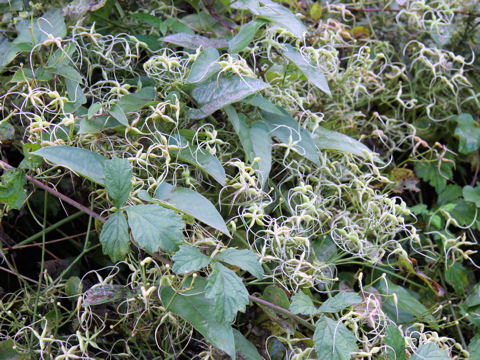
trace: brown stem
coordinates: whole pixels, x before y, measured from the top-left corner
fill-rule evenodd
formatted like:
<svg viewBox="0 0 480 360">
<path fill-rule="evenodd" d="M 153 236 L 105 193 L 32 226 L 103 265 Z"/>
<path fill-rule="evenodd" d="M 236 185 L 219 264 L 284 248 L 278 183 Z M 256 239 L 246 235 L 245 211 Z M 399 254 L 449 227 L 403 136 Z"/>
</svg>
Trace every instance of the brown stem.
<svg viewBox="0 0 480 360">
<path fill-rule="evenodd" d="M 251 295 L 249 295 L 250 300 L 259 304 L 269 307 L 278 312 L 280 312 L 291 318 L 311 330 L 315 330 L 315 326 L 302 318 L 279 306 L 262 299 Z"/>
<path fill-rule="evenodd" d="M 205 0 L 205 4 L 208 11 L 211 16 L 218 21 L 225 27 L 229 30 L 232 31 L 234 31 L 234 29 L 227 21 L 223 19 L 217 14 L 213 8 L 212 4 L 211 4 L 210 0 Z"/>
<path fill-rule="evenodd" d="M 79 203 L 65 195 L 52 188 L 31 176 L 26 174 L 26 178 L 37 186 L 43 189 L 52 195 L 71 205 L 85 213 L 95 218 L 103 223 L 106 222 L 106 219 L 100 215 L 96 213 L 87 207 Z M 5 168 L 9 169 L 14 168 L 4 161 L 0 160 L 0 165 Z"/>
</svg>

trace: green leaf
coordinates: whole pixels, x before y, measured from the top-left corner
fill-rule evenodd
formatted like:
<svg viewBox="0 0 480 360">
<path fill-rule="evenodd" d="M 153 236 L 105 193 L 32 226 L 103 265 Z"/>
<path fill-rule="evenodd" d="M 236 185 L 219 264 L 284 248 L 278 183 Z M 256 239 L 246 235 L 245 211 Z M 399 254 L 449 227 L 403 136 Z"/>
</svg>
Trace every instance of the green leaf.
<svg viewBox="0 0 480 360">
<path fill-rule="evenodd" d="M 269 135 L 269 127 L 264 121 L 257 121 L 249 126 L 246 122 L 246 117 L 242 114 L 238 114 L 232 106 L 228 105 L 224 109 L 239 138 L 247 158 L 251 163 L 256 158 L 261 159 L 253 165 L 254 169 L 258 169 L 262 185 L 263 186 L 267 180 L 271 169 L 272 157 L 272 142 Z"/>
<path fill-rule="evenodd" d="M 262 266 L 260 263 L 258 258 L 253 251 L 245 249 L 239 250 L 240 249 L 227 248 L 227 249 L 216 255 L 214 259 L 222 261 L 231 265 L 236 266 L 244 270 L 249 272 L 258 279 L 262 279 L 264 275 L 264 271 Z"/>
<path fill-rule="evenodd" d="M 196 146 L 189 144 L 183 136 L 177 135 L 172 135 L 169 140 L 169 150 L 171 154 L 178 157 L 178 159 L 198 167 L 203 171 L 212 177 L 223 186 L 226 184 L 226 176 L 224 168 L 218 159 L 214 156 L 210 154 L 207 150 L 198 148 Z"/>
<path fill-rule="evenodd" d="M 67 88 L 69 103 L 65 103 L 65 113 L 72 113 L 76 111 L 79 107 L 87 102 L 86 96 L 85 95 L 80 84 L 69 79 L 65 79 L 65 83 Z"/>
<path fill-rule="evenodd" d="M 110 216 L 103 226 L 100 235 L 100 242 L 102 243 L 103 253 L 109 256 L 112 261 L 115 262 L 123 260 L 130 250 L 130 240 L 126 218 L 122 211 L 117 211 Z"/>
<path fill-rule="evenodd" d="M 154 100 L 156 95 L 156 90 L 152 87 L 145 87 L 140 90 L 134 93 L 125 95 L 120 98 L 116 105 L 123 110 L 124 113 L 128 113 L 137 111 L 141 109 L 148 104 Z"/>
<path fill-rule="evenodd" d="M 195 50 L 201 46 L 205 48 L 227 48 L 228 44 L 227 40 L 221 39 L 217 39 L 209 38 L 202 36 L 185 33 L 175 33 L 162 38 L 163 42 L 169 43 L 189 49 Z"/>
<path fill-rule="evenodd" d="M 48 68 L 48 71 L 55 74 L 59 75 L 67 79 L 69 79 L 76 83 L 82 84 L 83 83 L 83 79 L 79 72 L 72 66 L 69 65 L 64 63 L 60 63 Z"/>
<path fill-rule="evenodd" d="M 246 360 L 263 360 L 263 359 L 254 345 L 249 341 L 246 338 L 239 330 L 233 329 L 233 333 L 235 342 L 235 348 L 237 355 L 237 359 L 239 355 L 241 359 Z"/>
<path fill-rule="evenodd" d="M 232 328 L 229 324 L 221 321 L 217 321 L 214 315 L 215 311 L 214 300 L 206 298 L 204 290 L 206 283 L 205 279 L 197 277 L 193 289 L 180 293 L 176 294 L 174 289 L 170 287 L 166 287 L 162 288 L 160 296 L 164 306 L 169 305 L 169 310 L 173 313 L 178 315 L 188 322 L 202 335 L 215 346 L 228 354 L 233 360 L 235 357 L 235 343 Z"/>
<path fill-rule="evenodd" d="M 360 142 L 346 135 L 342 134 L 338 132 L 319 127 L 314 132 L 312 137 L 316 146 L 321 150 L 335 150 L 353 154 L 361 157 L 366 159 L 370 156 L 379 161 L 377 157 L 373 155 L 374 153 L 366 146 Z"/>
<path fill-rule="evenodd" d="M 0 179 L 0 202 L 6 204 L 11 208 L 19 210 L 23 205 L 27 197 L 24 188 L 26 181 L 25 173 L 20 169 L 7 169 L 2 175 Z"/>
<path fill-rule="evenodd" d="M 244 311 L 249 302 L 248 292 L 240 277 L 237 276 L 234 271 L 231 270 L 219 263 L 215 263 L 213 266 L 213 271 L 209 277 L 205 295 L 206 299 L 214 299 L 215 303 L 215 309 L 216 319 L 220 322 L 229 323 L 233 321 L 238 311 Z"/>
<path fill-rule="evenodd" d="M 446 208 L 450 205 L 454 205 L 452 210 L 448 211 L 453 218 L 458 222 L 460 226 L 466 226 L 471 224 L 474 222 L 476 214 L 476 207 L 473 203 L 465 201 L 462 199 L 458 199 L 453 203 L 442 206 L 442 208 Z"/>
<path fill-rule="evenodd" d="M 228 42 L 229 46 L 229 53 L 237 53 L 243 50 L 252 42 L 254 38 L 256 33 L 261 26 L 266 23 L 263 21 L 257 20 L 253 20 L 241 26 L 239 32 Z"/>
<path fill-rule="evenodd" d="M 188 83 L 196 83 L 201 82 L 206 80 L 221 70 L 221 66 L 217 61 L 220 56 L 219 52 L 214 48 L 208 48 L 203 50 L 192 65 L 189 75 L 186 81 Z"/>
<path fill-rule="evenodd" d="M 437 199 L 437 204 L 440 205 L 445 205 L 452 202 L 456 200 L 462 196 L 462 187 L 461 187 L 457 185 L 447 185 L 444 190 L 440 193 Z M 469 202 L 470 200 L 465 199 Z"/>
<path fill-rule="evenodd" d="M 462 192 L 463 196 L 466 201 L 473 202 L 478 207 L 480 207 L 480 186 L 473 187 L 468 185 L 464 187 Z"/>
<path fill-rule="evenodd" d="M 62 38 L 66 36 L 66 26 L 60 9 L 52 9 L 44 13 L 41 17 L 33 19 L 33 21 L 29 19 L 22 20 L 17 24 L 16 28 L 18 36 L 14 41 L 14 43 L 26 43 L 34 45 L 47 41 L 50 35 L 55 38 L 59 37 Z"/>
<path fill-rule="evenodd" d="M 132 170 L 128 160 L 126 159 L 114 158 L 106 161 L 104 165 L 105 184 L 111 198 L 113 199 L 115 207 L 119 208 L 124 204 L 133 188 L 131 183 L 132 175 Z"/>
<path fill-rule="evenodd" d="M 274 304 L 284 308 L 284 309 L 288 309 L 290 305 L 290 303 L 287 295 L 284 290 L 277 286 L 273 285 L 269 285 L 264 289 L 263 294 L 263 299 L 264 299 Z"/>
<path fill-rule="evenodd" d="M 473 360 L 479 360 L 480 358 L 480 334 L 476 334 L 470 341 L 468 348 L 468 350 L 470 354 L 470 359 Z"/>
<path fill-rule="evenodd" d="M 309 60 L 305 59 L 304 56 L 290 45 L 286 43 L 284 46 L 283 55 L 295 64 L 303 73 L 306 76 L 307 80 L 316 86 L 321 90 L 331 96 L 331 93 L 327 81 L 321 69 L 312 64 Z"/>
<path fill-rule="evenodd" d="M 142 205 L 129 206 L 125 208 L 128 215 L 128 223 L 131 229 L 133 237 L 140 247 L 152 253 L 162 250 L 166 252 L 173 252 L 178 249 L 178 245 L 183 242 L 183 235 L 182 231 L 184 224 L 180 216 L 174 213 L 172 210 L 166 209 L 154 204 Z"/>
<path fill-rule="evenodd" d="M 480 127 L 478 127 L 477 123 L 470 114 L 465 114 L 465 113 L 455 117 L 457 124 L 454 134 L 459 138 L 459 142 L 458 151 L 463 154 L 469 154 L 479 149 L 480 147 Z"/>
<path fill-rule="evenodd" d="M 233 2 L 230 6 L 234 9 L 243 10 L 249 10 L 254 14 L 258 14 L 258 11 L 260 7 L 260 4 L 258 0 L 238 0 Z"/>
<path fill-rule="evenodd" d="M 258 9 L 258 16 L 267 20 L 292 33 L 295 37 L 299 38 L 303 38 L 303 35 L 308 31 L 302 22 L 302 21 L 286 8 L 283 6 L 272 1 L 261 1 L 265 5 Z"/>
<path fill-rule="evenodd" d="M 181 245 L 179 251 L 178 250 L 172 258 L 174 262 L 172 269 L 174 273 L 179 274 L 189 273 L 200 270 L 205 267 L 210 263 L 211 259 L 207 256 L 202 253 L 195 247 L 187 245 Z"/>
<path fill-rule="evenodd" d="M 0 72 L 15 58 L 20 51 L 22 51 L 22 47 L 16 44 L 10 42 L 5 38 L 1 37 L 0 40 Z"/>
<path fill-rule="evenodd" d="M 44 147 L 36 151 L 32 152 L 32 154 L 43 157 L 46 160 L 56 165 L 66 167 L 75 172 L 101 185 L 104 185 L 104 166 L 106 159 L 101 155 L 79 147 L 63 146 L 50 146 Z"/>
<path fill-rule="evenodd" d="M 192 94 L 193 98 L 201 105 L 201 109 L 191 109 L 189 115 L 191 119 L 200 119 L 204 118 L 227 105 L 240 101 L 245 98 L 268 87 L 268 85 L 262 81 L 253 78 L 234 76 L 229 76 L 218 79 L 214 79 L 206 83 L 202 83 L 193 89 Z"/>
<path fill-rule="evenodd" d="M 8 122 L 1 122 L 0 125 L 0 141 L 4 142 L 5 141 L 13 140 L 15 133 L 15 128 Z"/>
<path fill-rule="evenodd" d="M 444 350 L 439 348 L 439 346 L 433 343 L 428 343 L 420 346 L 414 354 L 410 358 L 410 360 L 450 360 L 448 353 Z"/>
<path fill-rule="evenodd" d="M 103 304 L 117 301 L 126 299 L 128 296 L 132 295 L 131 291 L 127 288 L 123 286 L 119 285 L 102 285 L 90 289 L 85 292 L 82 297 L 82 306 L 91 306 Z"/>
<path fill-rule="evenodd" d="M 421 303 L 404 288 L 387 280 L 388 282 L 388 290 L 384 281 L 380 282 L 378 289 L 381 293 L 385 295 L 383 306 L 384 311 L 395 321 L 402 323 L 408 322 L 416 318 L 423 319 L 430 321 L 434 320 L 425 306 Z M 395 304 L 392 298 L 392 294 L 396 294 L 397 299 L 397 303 Z"/>
<path fill-rule="evenodd" d="M 453 175 L 452 169 L 454 166 L 453 162 L 443 160 L 440 166 L 441 175 L 439 172 L 438 163 L 437 161 L 423 161 L 415 163 L 415 171 L 418 177 L 427 182 L 434 187 L 437 193 L 441 193 L 446 187 L 447 179 L 451 179 Z"/>
<path fill-rule="evenodd" d="M 311 298 L 303 292 L 300 291 L 292 297 L 292 301 L 289 308 L 290 311 L 295 314 L 314 315 L 318 313 L 318 311 L 313 302 Z"/>
<path fill-rule="evenodd" d="M 328 299 L 322 304 L 318 310 L 320 312 L 332 313 L 336 313 L 352 305 L 358 304 L 363 301 L 361 297 L 357 294 L 352 292 L 346 292 L 342 291 L 333 297 Z"/>
<path fill-rule="evenodd" d="M 129 123 L 125 113 L 121 107 L 117 104 L 116 104 L 112 106 L 110 110 L 108 110 L 108 113 L 121 124 L 128 127 Z"/>
<path fill-rule="evenodd" d="M 387 346 L 387 360 L 406 360 L 405 345 L 405 341 L 400 330 L 396 326 L 392 325 L 388 325 L 386 329 L 385 334 L 384 341 Z"/>
<path fill-rule="evenodd" d="M 445 281 L 449 284 L 455 289 L 456 293 L 462 296 L 465 294 L 465 290 L 467 289 L 469 285 L 468 271 L 460 262 L 456 262 L 452 265 L 447 265 L 447 269 L 445 273 Z"/>
<path fill-rule="evenodd" d="M 477 283 L 470 292 L 466 299 L 465 300 L 465 305 L 468 307 L 473 307 L 479 305 L 480 305 L 480 283 Z"/>
<path fill-rule="evenodd" d="M 319 166 L 320 164 L 317 151 L 311 135 L 306 129 L 302 128 L 296 120 L 287 113 L 283 111 L 283 115 L 279 115 L 269 112 L 261 111 L 262 118 L 269 127 L 271 136 L 276 137 L 282 143 L 287 145 L 291 143 L 291 149 L 315 164 Z"/>
<path fill-rule="evenodd" d="M 100 103 L 92 103 L 89 108 L 88 110 L 87 117 L 88 119 L 92 119 L 95 115 L 97 115 L 99 111 L 102 107 L 102 104 Z"/>
<path fill-rule="evenodd" d="M 319 359 L 340 360 L 344 360 L 351 359 L 351 353 L 357 351 L 356 339 L 352 332 L 341 322 L 337 322 L 323 315 L 322 315 L 316 324 L 316 328 L 313 337 L 316 352 Z"/>
<path fill-rule="evenodd" d="M 215 207 L 207 198 L 195 191 L 187 188 L 179 187 L 175 187 L 163 181 L 157 188 L 155 196 L 156 199 L 166 202 L 175 209 L 186 214 L 190 215 L 199 220 L 212 227 L 229 236 L 231 236 L 222 217 Z"/>
<path fill-rule="evenodd" d="M 7 339 L 7 340 L 0 341 L 0 360 L 27 360 L 31 358 L 28 354 L 20 353 L 11 339 Z"/>
</svg>

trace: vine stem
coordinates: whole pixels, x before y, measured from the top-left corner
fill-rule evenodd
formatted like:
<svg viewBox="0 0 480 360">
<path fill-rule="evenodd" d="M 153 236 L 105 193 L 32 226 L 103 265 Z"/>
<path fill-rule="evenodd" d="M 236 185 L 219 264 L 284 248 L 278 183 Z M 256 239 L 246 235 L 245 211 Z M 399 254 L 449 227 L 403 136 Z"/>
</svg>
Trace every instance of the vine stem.
<svg viewBox="0 0 480 360">
<path fill-rule="evenodd" d="M 49 193 L 54 196 L 71 205 L 85 213 L 95 218 L 103 223 L 106 222 L 106 219 L 92 210 L 67 196 L 61 193 L 31 176 L 26 174 L 26 178 L 37 186 L 41 188 Z M 0 161 L 0 165 L 4 168 L 9 169 L 14 168 L 9 164 L 1 160 Z"/>
<path fill-rule="evenodd" d="M 405 9 L 394 9 L 374 8 L 367 8 L 355 7 L 347 6 L 344 8 L 351 11 L 368 12 L 389 12 L 398 13 Z M 455 13 L 453 14 L 468 16 L 476 17 L 480 17 L 480 13 L 474 13 L 458 10 L 452 12 Z"/>
</svg>

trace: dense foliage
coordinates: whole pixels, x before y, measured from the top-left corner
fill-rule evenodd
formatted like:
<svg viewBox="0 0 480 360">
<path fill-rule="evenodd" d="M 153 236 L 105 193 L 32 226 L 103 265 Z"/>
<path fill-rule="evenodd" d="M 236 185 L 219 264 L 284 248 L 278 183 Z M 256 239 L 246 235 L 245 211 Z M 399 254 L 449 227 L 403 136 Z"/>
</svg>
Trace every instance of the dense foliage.
<svg viewBox="0 0 480 360">
<path fill-rule="evenodd" d="M 478 270 L 480 136 L 479 15 L 476 0 L 403 0 L 362 3 L 253 0 L 130 1 L 110 0 L 42 1 L 0 0 L 1 142 L 3 172 L 0 183 L 1 219 L 0 358 L 87 359 L 101 358 L 218 359 L 480 359 L 480 276 Z"/>
</svg>

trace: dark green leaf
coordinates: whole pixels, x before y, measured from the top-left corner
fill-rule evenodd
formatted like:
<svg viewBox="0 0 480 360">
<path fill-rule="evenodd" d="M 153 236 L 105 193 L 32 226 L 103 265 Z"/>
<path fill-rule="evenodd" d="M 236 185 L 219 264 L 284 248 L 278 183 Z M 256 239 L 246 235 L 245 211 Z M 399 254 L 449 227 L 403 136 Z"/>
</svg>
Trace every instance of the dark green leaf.
<svg viewBox="0 0 480 360">
<path fill-rule="evenodd" d="M 233 333 L 235 341 L 235 346 L 237 357 L 240 356 L 242 360 L 263 360 L 255 346 L 251 342 L 246 339 L 244 335 L 237 330 L 233 328 Z"/>
<path fill-rule="evenodd" d="M 110 216 L 103 226 L 100 235 L 100 241 L 102 244 L 104 254 L 109 256 L 112 261 L 115 262 L 123 260 L 130 250 L 130 240 L 127 222 L 125 215 L 121 211 L 117 211 Z"/>
<path fill-rule="evenodd" d="M 27 360 L 31 358 L 28 354 L 20 353 L 11 339 L 7 339 L 7 340 L 0 341 L 0 360 Z"/>
<path fill-rule="evenodd" d="M 427 182 L 434 187 L 437 193 L 441 193 L 446 187 L 447 179 L 451 179 L 453 175 L 452 169 L 454 165 L 453 162 L 444 160 L 441 164 L 440 168 L 441 174 L 440 174 L 438 165 L 438 161 L 423 161 L 415 162 L 415 171 L 417 175 L 423 180 Z"/>
<path fill-rule="evenodd" d="M 224 168 L 218 159 L 214 156 L 210 154 L 207 150 L 198 148 L 188 143 L 183 136 L 171 136 L 169 142 L 169 149 L 172 155 L 176 156 L 181 160 L 198 167 L 212 177 L 223 186 L 226 182 L 226 176 Z"/>
<path fill-rule="evenodd" d="M 187 188 L 179 187 L 175 187 L 163 181 L 157 188 L 155 196 L 156 199 L 166 202 L 174 208 L 195 218 L 216 229 L 229 236 L 231 236 L 222 217 L 212 203 L 202 195 L 195 191 Z"/>
<path fill-rule="evenodd" d="M 263 299 L 264 299 L 274 304 L 282 307 L 286 309 L 288 309 L 290 305 L 290 303 L 287 295 L 283 289 L 274 285 L 269 285 L 264 289 L 263 294 Z"/>
<path fill-rule="evenodd" d="M 121 124 L 128 127 L 129 123 L 125 113 L 121 107 L 117 104 L 114 104 L 108 112 L 109 114 Z"/>
<path fill-rule="evenodd" d="M 473 187 L 468 185 L 464 187 L 462 193 L 465 200 L 469 202 L 473 202 L 478 207 L 480 207 L 480 186 Z"/>
<path fill-rule="evenodd" d="M 330 130 L 320 127 L 318 127 L 314 132 L 312 137 L 316 146 L 321 150 L 335 150 L 353 154 L 365 158 L 371 157 L 377 160 L 379 159 L 375 157 L 373 152 L 366 146 L 360 142 L 348 136 L 335 131 Z"/>
<path fill-rule="evenodd" d="M 385 332 L 385 336 L 384 341 L 387 346 L 387 360 L 406 360 L 405 345 L 405 341 L 400 330 L 396 326 L 392 325 L 388 325 Z"/>
<path fill-rule="evenodd" d="M 1 37 L 3 38 L 0 38 L 0 72 L 11 62 L 22 49 L 22 47 L 16 44 L 10 42 L 5 38 Z"/>
<path fill-rule="evenodd" d="M 53 36 L 53 38 L 62 38 L 66 36 L 66 26 L 60 9 L 52 9 L 44 13 L 41 17 L 33 19 L 33 21 L 29 19 L 22 20 L 17 24 L 16 28 L 18 36 L 13 43 L 19 43 L 38 44 L 48 40 L 49 36 Z"/>
<path fill-rule="evenodd" d="M 480 128 L 478 127 L 476 122 L 470 114 L 462 114 L 455 117 L 455 119 L 457 122 L 457 126 L 454 133 L 459 139 L 458 151 L 463 154 L 469 154 L 479 149 L 480 147 Z"/>
<path fill-rule="evenodd" d="M 320 165 L 318 154 L 311 135 L 308 131 L 301 127 L 297 121 L 287 113 L 283 111 L 283 115 L 279 115 L 269 112 L 261 111 L 262 118 L 269 127 L 271 136 L 276 137 L 282 143 L 286 145 L 291 145 L 290 148 L 299 154 L 317 165 Z"/>
<path fill-rule="evenodd" d="M 133 237 L 140 247 L 152 253 L 162 250 L 166 252 L 173 252 L 178 249 L 178 245 L 183 242 L 183 235 L 182 231 L 184 224 L 180 216 L 174 213 L 172 210 L 166 209 L 154 204 L 142 205 L 129 206 L 125 208 L 128 215 L 128 223 L 131 229 Z"/>
<path fill-rule="evenodd" d="M 338 312 L 352 305 L 358 304 L 363 301 L 361 297 L 357 294 L 352 292 L 341 292 L 334 296 L 335 297 L 330 298 L 323 303 L 318 310 L 319 312 L 334 313 Z"/>
<path fill-rule="evenodd" d="M 437 199 L 437 203 L 440 205 L 444 205 L 454 201 L 461 197 L 462 195 L 462 187 L 461 187 L 457 185 L 447 185 L 444 190 L 440 193 Z"/>
<path fill-rule="evenodd" d="M 121 97 L 117 104 L 117 106 L 121 108 L 124 113 L 134 112 L 139 110 L 155 99 L 156 94 L 156 90 L 152 87 L 145 87 L 135 93 L 125 95 Z"/>
<path fill-rule="evenodd" d="M 470 359 L 473 360 L 480 360 L 480 334 L 476 334 L 470 341 L 468 348 L 468 350 L 470 354 Z"/>
<path fill-rule="evenodd" d="M 189 83 L 195 83 L 205 81 L 212 76 L 217 73 L 221 70 L 221 66 L 217 61 L 220 56 L 219 52 L 214 48 L 208 48 L 203 50 L 192 65 L 189 75 L 186 81 Z"/>
<path fill-rule="evenodd" d="M 245 49 L 253 40 L 257 31 L 265 22 L 258 20 L 253 20 L 241 26 L 239 32 L 229 42 L 229 52 L 236 53 L 241 51 Z"/>
<path fill-rule="evenodd" d="M 480 305 L 480 283 L 477 283 L 470 292 L 468 296 L 465 301 L 465 305 L 468 307 L 473 307 L 479 305 Z"/>
<path fill-rule="evenodd" d="M 447 269 L 445 273 L 445 278 L 446 282 L 452 286 L 455 290 L 457 294 L 461 295 L 465 295 L 465 291 L 469 285 L 468 271 L 460 262 L 456 262 L 451 265 L 447 265 Z"/>
<path fill-rule="evenodd" d="M 321 69 L 313 65 L 310 61 L 305 59 L 302 54 L 295 49 L 289 44 L 284 45 L 283 55 L 285 56 L 297 66 L 303 73 L 306 76 L 307 80 L 316 86 L 321 90 L 331 96 L 331 93 L 327 81 Z"/>
<path fill-rule="evenodd" d="M 204 291 L 206 283 L 205 279 L 201 278 L 196 278 L 194 289 L 180 293 L 175 296 L 175 290 L 170 287 L 164 287 L 161 291 L 161 299 L 164 306 L 170 305 L 168 310 L 180 316 L 189 323 L 212 344 L 225 352 L 233 359 L 235 358 L 235 344 L 233 332 L 231 326 L 224 322 L 217 321 L 215 317 L 215 309 L 214 300 L 206 298 Z"/>
<path fill-rule="evenodd" d="M 198 85 L 192 92 L 193 98 L 201 105 L 201 109 L 191 109 L 189 116 L 193 119 L 200 119 L 204 118 L 227 105 L 237 102 L 251 95 L 268 87 L 268 85 L 262 81 L 253 78 L 233 76 L 212 80 L 206 83 Z"/>
<path fill-rule="evenodd" d="M 227 248 L 227 249 L 220 253 L 215 256 L 214 259 L 222 261 L 231 265 L 236 266 L 242 269 L 251 273 L 251 274 L 259 279 L 262 279 L 264 275 L 264 271 L 262 266 L 260 263 L 258 258 L 253 251 L 245 249 L 240 250 L 231 248 Z"/>
<path fill-rule="evenodd" d="M 105 184 L 110 196 L 114 200 L 114 205 L 118 208 L 124 204 L 133 188 L 131 182 L 132 174 L 132 170 L 128 160 L 126 159 L 114 158 L 106 161 L 104 166 Z"/>
<path fill-rule="evenodd" d="M 205 295 L 206 299 L 213 299 L 215 302 L 215 312 L 217 320 L 221 322 L 229 323 L 233 321 L 238 311 L 244 311 L 249 302 L 248 292 L 243 283 L 241 278 L 236 275 L 234 271 L 231 270 L 219 263 L 214 263 L 213 270 L 209 277 Z"/>
<path fill-rule="evenodd" d="M 301 291 L 300 291 L 292 297 L 292 301 L 289 308 L 290 311 L 295 314 L 314 315 L 318 313 L 318 311 L 310 297 Z"/>
<path fill-rule="evenodd" d="M 322 315 L 316 324 L 316 328 L 313 337 L 316 352 L 319 359 L 340 360 L 346 360 L 351 359 L 351 353 L 357 351 L 356 339 L 352 332 L 341 322 L 337 322 L 323 315 Z"/>
<path fill-rule="evenodd" d="M 5 142 L 13 139 L 15 132 L 15 128 L 8 122 L 1 122 L 0 125 L 0 141 Z"/>
<path fill-rule="evenodd" d="M 228 43 L 226 40 L 222 39 L 207 38 L 207 37 L 185 33 L 175 33 L 177 34 L 172 34 L 165 37 L 163 39 L 164 42 L 169 43 L 189 49 L 195 50 L 201 46 L 205 48 L 228 48 Z"/>
<path fill-rule="evenodd" d="M 23 205 L 27 197 L 24 188 L 26 181 L 25 173 L 20 169 L 7 169 L 3 174 L 0 179 L 0 202 L 9 205 L 11 208 L 19 210 Z"/>
<path fill-rule="evenodd" d="M 61 145 L 63 146 L 47 146 L 33 152 L 32 154 L 40 156 L 53 164 L 66 167 L 75 172 L 101 185 L 104 185 L 104 166 L 106 159 L 101 155 L 85 149 Z"/>
<path fill-rule="evenodd" d="M 83 83 L 83 79 L 79 72 L 72 66 L 69 65 L 65 63 L 59 63 L 47 69 L 51 72 L 51 73 L 59 75 L 67 79 L 69 79 L 76 83 L 82 84 Z"/>
<path fill-rule="evenodd" d="M 202 253 L 195 247 L 187 245 L 181 245 L 179 251 L 178 250 L 172 258 L 174 262 L 172 269 L 174 273 L 178 274 L 182 274 L 197 271 L 205 267 L 210 263 L 211 259 L 207 256 Z"/>
<path fill-rule="evenodd" d="M 261 1 L 264 5 L 257 10 L 260 17 L 272 22 L 278 26 L 288 31 L 298 38 L 303 38 L 303 36 L 307 31 L 306 27 L 303 25 L 302 21 L 286 8 L 283 6 L 272 1 Z"/>
<path fill-rule="evenodd" d="M 410 358 L 410 360 L 450 360 L 448 353 L 444 350 L 439 348 L 439 346 L 433 343 L 428 343 L 420 346 L 414 354 Z"/>
</svg>

